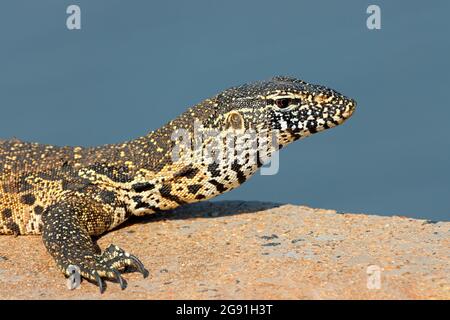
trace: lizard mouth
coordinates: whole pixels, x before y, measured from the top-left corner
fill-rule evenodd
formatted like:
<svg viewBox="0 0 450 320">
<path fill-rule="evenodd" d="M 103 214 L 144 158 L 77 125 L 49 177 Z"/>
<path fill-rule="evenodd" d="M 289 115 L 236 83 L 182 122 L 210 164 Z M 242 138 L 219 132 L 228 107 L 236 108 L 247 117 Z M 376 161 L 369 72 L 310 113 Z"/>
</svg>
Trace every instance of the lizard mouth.
<svg viewBox="0 0 450 320">
<path fill-rule="evenodd" d="M 311 119 L 307 116 L 300 117 L 299 121 L 289 130 L 302 136 L 308 136 L 311 134 L 335 127 L 343 123 L 352 116 L 356 108 L 356 102 L 352 99 L 345 98 L 344 102 L 338 106 L 334 108 L 332 114 L 328 113 L 320 115 L 314 119 Z"/>
</svg>

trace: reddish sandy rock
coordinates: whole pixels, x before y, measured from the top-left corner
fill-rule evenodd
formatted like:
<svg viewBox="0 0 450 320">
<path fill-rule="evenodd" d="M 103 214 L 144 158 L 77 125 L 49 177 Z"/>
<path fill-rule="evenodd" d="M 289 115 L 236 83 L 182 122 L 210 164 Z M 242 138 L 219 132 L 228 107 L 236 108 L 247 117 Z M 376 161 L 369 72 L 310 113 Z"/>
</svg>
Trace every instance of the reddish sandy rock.
<svg viewBox="0 0 450 320">
<path fill-rule="evenodd" d="M 150 271 L 151 276 L 144 280 L 139 273 L 128 273 L 124 275 L 129 287 L 122 292 L 117 283 L 107 282 L 106 292 L 101 295 L 95 285 L 84 281 L 79 289 L 68 291 L 65 278 L 57 269 L 38 236 L 0 236 L 0 299 L 220 299 L 450 299 L 450 222 L 433 222 L 402 217 L 387 217 L 358 214 L 340 214 L 330 210 L 313 209 L 308 207 L 254 202 L 206 202 L 178 209 L 172 212 L 142 219 L 135 218 L 123 227 L 107 234 L 97 242 L 103 248 L 113 243 L 138 256 Z"/>
</svg>

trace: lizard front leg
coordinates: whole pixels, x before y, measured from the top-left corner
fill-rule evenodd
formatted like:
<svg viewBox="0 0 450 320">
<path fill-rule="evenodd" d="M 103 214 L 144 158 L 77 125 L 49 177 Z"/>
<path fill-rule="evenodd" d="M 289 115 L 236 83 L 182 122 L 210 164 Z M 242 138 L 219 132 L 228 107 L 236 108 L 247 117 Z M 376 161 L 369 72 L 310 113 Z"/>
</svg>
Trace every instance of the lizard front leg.
<svg viewBox="0 0 450 320">
<path fill-rule="evenodd" d="M 133 266 L 147 278 L 148 272 L 137 258 L 114 245 L 110 245 L 102 254 L 92 240 L 90 235 L 95 227 L 102 229 L 105 222 L 101 214 L 94 215 L 95 211 L 100 209 L 93 204 L 93 203 L 82 198 L 71 199 L 69 198 L 48 207 L 42 215 L 43 229 L 42 235 L 44 244 L 51 255 L 63 273 L 69 276 L 68 267 L 71 265 L 78 266 L 82 277 L 95 282 L 100 286 L 100 292 L 104 292 L 104 286 L 102 278 L 119 281 L 122 289 L 126 288 L 126 283 L 119 273 L 128 266 Z M 86 217 L 95 217 L 87 220 Z M 96 217 L 100 221 L 95 221 Z"/>
</svg>

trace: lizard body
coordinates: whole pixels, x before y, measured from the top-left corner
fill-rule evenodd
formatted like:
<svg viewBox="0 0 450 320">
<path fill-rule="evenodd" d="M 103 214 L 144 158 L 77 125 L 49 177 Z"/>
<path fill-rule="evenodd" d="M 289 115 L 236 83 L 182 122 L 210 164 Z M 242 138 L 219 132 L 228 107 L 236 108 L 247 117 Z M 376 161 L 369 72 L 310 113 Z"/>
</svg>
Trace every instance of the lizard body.
<svg viewBox="0 0 450 320">
<path fill-rule="evenodd" d="M 145 275 L 149 274 L 138 259 L 113 244 L 100 253 L 90 237 L 103 234 L 119 225 L 132 215 L 143 215 L 176 208 L 181 205 L 209 199 L 237 187 L 254 174 L 263 163 L 259 156 L 264 153 L 269 157 L 273 152 L 293 141 L 341 124 L 351 116 L 356 106 L 354 101 L 329 88 L 286 77 L 276 77 L 269 80 L 231 88 L 191 108 L 159 129 L 137 139 L 117 144 L 89 148 L 79 147 L 61 147 L 24 142 L 15 139 L 0 141 L 0 234 L 42 234 L 44 244 L 64 274 L 69 275 L 68 266 L 77 265 L 85 279 L 97 282 L 103 291 L 102 278 L 115 279 L 124 287 L 120 272 L 127 266 L 133 266 Z"/>
</svg>

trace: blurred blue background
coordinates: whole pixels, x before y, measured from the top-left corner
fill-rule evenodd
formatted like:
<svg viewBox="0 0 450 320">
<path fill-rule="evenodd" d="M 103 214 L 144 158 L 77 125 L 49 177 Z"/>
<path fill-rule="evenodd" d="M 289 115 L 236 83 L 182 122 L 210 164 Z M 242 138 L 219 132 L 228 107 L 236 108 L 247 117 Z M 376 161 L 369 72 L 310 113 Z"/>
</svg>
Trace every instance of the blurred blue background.
<svg viewBox="0 0 450 320">
<path fill-rule="evenodd" d="M 15 137 L 25 140 L 60 145 L 95 145 L 118 142 L 139 136 L 166 123 L 190 106 L 228 87 L 277 75 L 289 75 L 331 87 L 358 100 L 358 111 L 345 125 L 296 143 L 281 152 L 279 174 L 272 176 L 256 176 L 241 187 L 216 199 L 264 200 L 336 209 L 340 211 L 410 216 L 438 220 L 450 220 L 450 111 L 449 98 L 450 80 L 449 1 L 260 1 L 211 1 L 117 1 L 111 0 L 79 1 L 43 0 L 37 1 L 3 0 L 0 5 L 0 138 Z M 82 12 L 82 30 L 69 31 L 66 27 L 66 7 L 71 4 L 80 5 Z M 381 7 L 382 30 L 367 30 L 367 7 L 373 3 Z"/>
</svg>

